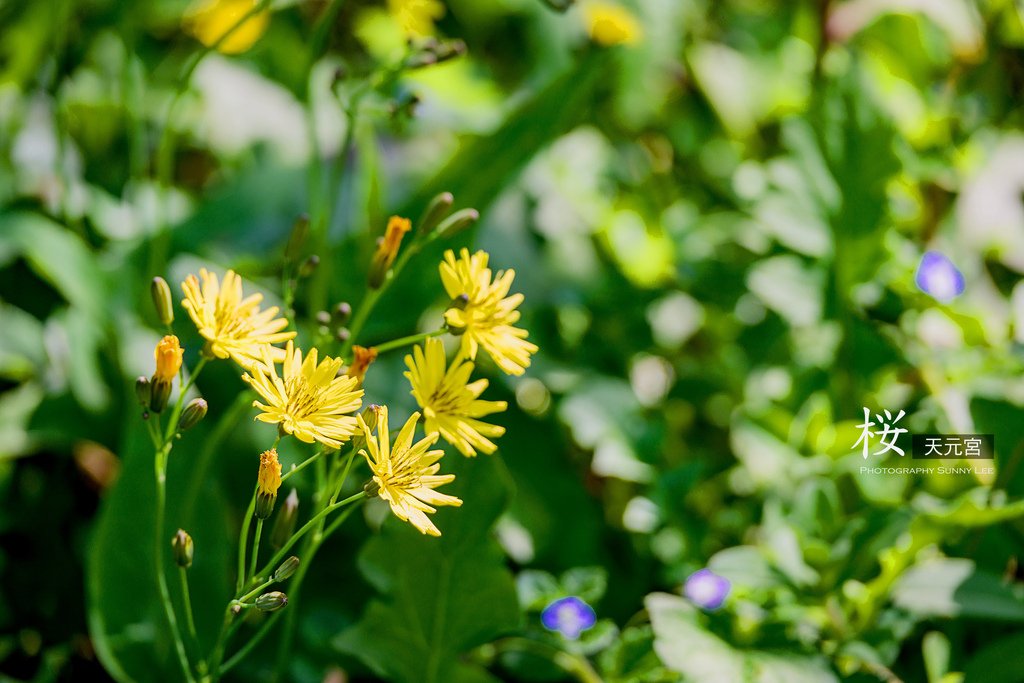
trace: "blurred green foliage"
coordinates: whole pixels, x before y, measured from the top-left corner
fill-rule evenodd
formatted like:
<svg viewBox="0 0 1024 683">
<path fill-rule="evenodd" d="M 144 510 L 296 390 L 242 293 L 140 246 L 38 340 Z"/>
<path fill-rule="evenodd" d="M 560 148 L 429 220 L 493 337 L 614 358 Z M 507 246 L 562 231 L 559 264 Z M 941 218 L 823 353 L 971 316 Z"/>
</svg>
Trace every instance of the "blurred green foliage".
<svg viewBox="0 0 1024 683">
<path fill-rule="evenodd" d="M 464 508 L 438 512 L 444 538 L 423 538 L 371 506 L 321 549 L 294 610 L 294 647 L 272 636 L 228 677 L 319 681 L 339 666 L 356 679 L 447 681 L 600 679 L 608 681 L 1021 681 L 1024 524 L 1023 340 L 1024 336 L 1024 109 L 1024 8 L 1011 0 L 620 0 L 643 29 L 635 44 L 605 47 L 589 40 L 582 5 L 561 13 L 540 0 L 445 0 L 433 33 L 465 42 L 468 54 L 430 67 L 406 68 L 407 47 L 393 2 L 274 1 L 267 31 L 238 56 L 205 49 L 190 33 L 187 2 L 0 1 L 0 628 L 0 675 L 17 680 L 174 680 L 176 670 L 151 575 L 151 463 L 131 384 L 152 369 L 152 347 L 162 332 L 148 301 L 149 280 L 159 273 L 175 284 L 199 267 L 234 268 L 273 302 L 280 298 L 284 248 L 296 215 L 310 212 L 319 270 L 300 282 L 294 308 L 301 343 L 338 351 L 313 316 L 362 292 L 370 255 L 389 214 L 417 217 L 433 195 L 446 190 L 484 216 L 478 228 L 417 257 L 385 296 L 359 342 L 379 342 L 437 324 L 444 301 L 436 269 L 442 248 L 469 245 L 488 250 L 496 268 L 515 268 L 530 338 L 542 348 L 525 377 L 509 379 L 482 361 L 491 398 L 510 402 L 497 455 L 455 464 Z M 200 642 L 213 641 L 230 588 L 233 545 L 268 429 L 252 422 L 244 386 L 227 364 L 213 364 L 197 382 L 211 414 L 181 440 L 170 463 L 168 528 L 185 527 L 196 541 L 192 588 Z M 864 460 L 855 448 L 863 407 L 904 411 L 911 432 L 995 434 L 993 474 L 865 474 L 860 467 L 915 465 L 908 457 Z M 947 253 L 967 278 L 965 295 L 943 304 L 914 287 L 914 268 L 926 249 Z M 590 601 L 598 624 L 574 642 L 540 628 L 542 606 L 570 593 Z M 367 397 L 399 413 L 413 409 L 399 352 L 381 356 L 367 377 Z M 706 566 L 733 582 L 725 607 L 706 614 L 678 595 L 687 575 Z M 191 364 L 202 344 L 179 308 L 177 329 Z M 313 484 L 296 476 L 306 502 Z"/>
</svg>

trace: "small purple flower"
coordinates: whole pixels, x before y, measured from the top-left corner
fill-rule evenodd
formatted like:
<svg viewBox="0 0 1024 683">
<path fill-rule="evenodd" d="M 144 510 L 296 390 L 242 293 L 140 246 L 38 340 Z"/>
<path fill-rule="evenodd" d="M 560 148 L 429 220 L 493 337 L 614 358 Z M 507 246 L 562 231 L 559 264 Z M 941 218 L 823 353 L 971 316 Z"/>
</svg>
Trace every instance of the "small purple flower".
<svg viewBox="0 0 1024 683">
<path fill-rule="evenodd" d="M 541 612 L 541 622 L 548 630 L 560 632 L 565 637 L 573 640 L 577 639 L 582 632 L 592 627 L 596 621 L 596 615 L 593 609 L 583 600 L 575 596 L 571 596 L 554 601 Z"/>
<path fill-rule="evenodd" d="M 965 285 L 963 275 L 945 255 L 936 251 L 928 251 L 923 256 L 916 272 L 915 281 L 920 289 L 937 300 L 944 303 L 951 301 L 964 292 Z"/>
<path fill-rule="evenodd" d="M 705 568 L 690 575 L 685 582 L 684 594 L 690 601 L 707 610 L 713 610 L 719 608 L 724 602 L 731 588 L 730 582 L 725 578 L 716 574 L 710 570 Z"/>
</svg>

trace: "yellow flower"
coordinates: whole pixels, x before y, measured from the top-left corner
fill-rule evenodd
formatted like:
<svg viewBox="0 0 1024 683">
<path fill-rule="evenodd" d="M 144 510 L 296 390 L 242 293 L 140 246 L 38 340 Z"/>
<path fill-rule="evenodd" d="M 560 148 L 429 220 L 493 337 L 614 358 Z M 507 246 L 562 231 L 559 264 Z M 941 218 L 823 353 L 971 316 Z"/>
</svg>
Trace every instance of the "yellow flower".
<svg viewBox="0 0 1024 683">
<path fill-rule="evenodd" d="M 156 364 L 156 371 L 152 381 L 171 382 L 177 374 L 182 364 L 183 350 L 180 346 L 178 338 L 173 335 L 167 335 L 162 338 L 155 348 L 154 353 Z"/>
<path fill-rule="evenodd" d="M 375 289 L 379 288 L 384 281 L 396 257 L 405 233 L 411 231 L 411 220 L 397 216 L 392 216 L 388 223 L 385 235 L 378 240 L 376 250 L 372 258 L 369 274 L 369 286 Z"/>
<path fill-rule="evenodd" d="M 530 355 L 537 351 L 537 346 L 527 341 L 527 331 L 513 326 L 520 316 L 516 308 L 523 300 L 523 294 L 507 296 L 515 274 L 513 270 L 499 272 L 492 284 L 487 252 L 479 251 L 471 256 L 467 249 L 463 248 L 457 261 L 452 250 L 446 250 L 440 269 L 443 284 L 448 294 L 453 300 L 465 294 L 464 303 L 448 309 L 445 314 L 446 323 L 453 332 L 462 334 L 462 354 L 474 360 L 481 345 L 505 373 L 520 376 L 530 364 Z"/>
<path fill-rule="evenodd" d="M 435 491 L 436 487 L 454 480 L 454 475 L 437 475 L 440 468 L 438 461 L 443 455 L 443 450 L 426 450 L 438 440 L 438 433 L 433 433 L 413 445 L 414 430 L 420 415 L 415 412 L 401 429 L 392 448 L 390 442 L 387 407 L 382 405 L 376 413 L 376 437 L 360 415 L 358 421 L 366 442 L 366 449 L 359 451 L 367 460 L 373 474 L 373 482 L 378 488 L 377 494 L 388 503 L 395 515 L 404 521 L 408 521 L 422 533 L 440 537 L 441 533 L 426 515 L 436 511 L 434 507 L 442 505 L 461 506 L 462 502 L 459 498 Z"/>
<path fill-rule="evenodd" d="M 371 347 L 367 348 L 357 345 L 352 348 L 354 357 L 353 362 L 346 372 L 346 375 L 356 378 L 360 386 L 364 380 L 366 372 L 370 364 L 374 362 L 378 354 L 376 348 Z"/>
<path fill-rule="evenodd" d="M 623 7 L 617 4 L 595 0 L 584 5 L 582 9 L 588 32 L 594 41 L 601 45 L 608 46 L 624 44 L 634 44 L 639 41 L 642 36 L 642 30 L 639 23 L 633 14 Z"/>
<path fill-rule="evenodd" d="M 399 24 L 405 34 L 411 37 L 425 37 L 434 34 L 434 21 L 441 18 L 445 13 L 445 7 L 443 3 L 437 0 L 388 0 L 389 11 Z"/>
<path fill-rule="evenodd" d="M 425 350 L 419 346 L 414 347 L 414 355 L 406 355 L 405 361 L 409 369 L 405 374 L 412 386 L 412 393 L 425 416 L 425 432 L 439 432 L 441 437 L 467 456 L 475 456 L 478 450 L 488 454 L 495 452 L 496 445 L 485 437 L 499 437 L 506 431 L 503 427 L 482 422 L 478 418 L 507 409 L 507 402 L 478 400 L 489 382 L 485 379 L 467 383 L 475 364 L 459 356 L 447 367 L 443 344 L 438 338 L 427 339 Z"/>
<path fill-rule="evenodd" d="M 262 358 L 264 347 L 294 338 L 295 332 L 280 332 L 289 323 L 283 318 L 275 318 L 279 308 L 272 307 L 262 311 L 258 308 L 263 296 L 257 293 L 243 298 L 242 281 L 233 271 L 228 270 L 221 284 L 216 274 L 201 269 L 202 286 L 196 275 L 190 275 L 181 286 L 186 297 L 182 302 L 200 333 L 208 342 L 209 351 L 218 358 L 231 358 L 247 369 Z M 282 349 L 271 347 L 269 353 L 279 363 L 285 355 Z"/>
<path fill-rule="evenodd" d="M 279 425 L 280 429 L 306 443 L 317 441 L 329 447 L 337 448 L 357 430 L 357 420 L 350 414 L 360 409 L 362 393 L 355 378 L 337 374 L 342 365 L 342 360 L 326 357 L 318 364 L 318 354 L 315 348 L 310 350 L 304 362 L 301 351 L 289 341 L 285 350 L 282 376 L 278 375 L 268 347 L 264 347 L 262 363 L 253 364 L 251 373 L 242 376 L 267 404 L 256 401 L 252 404 L 263 411 L 255 417 L 261 421 Z"/>
<path fill-rule="evenodd" d="M 273 510 L 276 499 L 277 493 L 281 485 L 281 467 L 276 449 L 271 449 L 261 453 L 257 485 L 257 496 L 255 510 L 255 515 L 260 519 L 265 519 L 269 517 Z"/>
<path fill-rule="evenodd" d="M 258 4 L 258 0 L 198 0 L 188 11 L 185 18 L 186 28 L 202 43 L 208 47 L 215 45 L 231 28 Z M 237 54 L 249 50 L 266 31 L 270 18 L 270 11 L 265 9 L 254 14 L 235 30 L 217 47 L 218 51 L 227 54 Z"/>
</svg>

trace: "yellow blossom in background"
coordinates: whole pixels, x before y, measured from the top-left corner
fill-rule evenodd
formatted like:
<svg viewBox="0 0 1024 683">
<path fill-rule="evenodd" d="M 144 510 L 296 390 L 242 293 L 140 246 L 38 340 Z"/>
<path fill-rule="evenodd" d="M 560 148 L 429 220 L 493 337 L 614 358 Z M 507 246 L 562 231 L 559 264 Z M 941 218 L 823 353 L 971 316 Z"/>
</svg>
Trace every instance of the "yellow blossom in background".
<svg viewBox="0 0 1024 683">
<path fill-rule="evenodd" d="M 465 304 L 449 308 L 445 313 L 445 321 L 453 332 L 462 334 L 462 353 L 470 359 L 475 359 L 478 347 L 482 347 L 506 374 L 521 375 L 530 364 L 530 356 L 538 347 L 525 339 L 529 332 L 512 325 L 519 320 L 520 314 L 516 309 L 523 300 L 523 294 L 508 295 L 515 273 L 511 269 L 499 272 L 493 281 L 491 271 L 487 266 L 489 255 L 481 250 L 471 256 L 464 247 L 456 260 L 453 250 L 447 250 L 440 266 L 441 278 L 446 291 L 453 300 L 465 294 Z"/>
<path fill-rule="evenodd" d="M 441 437 L 466 456 L 475 456 L 478 450 L 488 454 L 493 453 L 497 446 L 486 437 L 500 437 L 505 431 L 504 427 L 483 422 L 477 418 L 506 410 L 508 404 L 503 401 L 485 401 L 478 398 L 489 384 L 485 378 L 468 383 L 475 364 L 460 356 L 447 365 L 443 344 L 438 338 L 427 339 L 425 347 L 416 346 L 412 355 L 407 355 L 404 360 L 409 369 L 405 374 L 412 387 L 412 394 L 423 411 L 426 433 L 439 432 Z"/>
<path fill-rule="evenodd" d="M 185 16 L 185 25 L 188 31 L 207 47 L 212 47 L 223 36 L 258 5 L 259 0 L 200 0 L 189 9 Z M 270 10 L 264 9 L 254 14 L 235 30 L 217 47 L 218 51 L 227 54 L 236 54 L 244 52 L 251 48 L 267 29 L 270 19 Z"/>
<path fill-rule="evenodd" d="M 352 349 L 354 358 L 352 363 L 346 371 L 346 375 L 353 377 L 361 384 L 364 380 L 366 372 L 369 366 L 377 357 L 377 351 L 374 347 L 367 348 L 356 345 Z"/>
<path fill-rule="evenodd" d="M 185 297 L 182 303 L 202 336 L 207 340 L 210 353 L 219 359 L 230 357 L 245 368 L 260 360 L 268 345 L 292 339 L 296 332 L 280 332 L 289 323 L 285 318 L 275 318 L 279 310 L 275 306 L 262 311 L 258 308 L 263 296 L 257 293 L 243 298 L 242 279 L 229 269 L 221 283 L 216 275 L 201 268 L 200 275 L 202 282 L 194 275 L 189 275 L 182 286 Z M 269 351 L 273 360 L 280 361 L 284 356 L 284 350 L 272 346 Z"/>
<path fill-rule="evenodd" d="M 357 420 L 350 414 L 360 409 L 363 392 L 357 379 L 345 375 L 337 376 L 343 360 L 326 357 L 318 364 L 318 351 L 312 348 L 303 360 L 302 351 L 288 341 L 280 377 L 270 354 L 270 347 L 265 346 L 262 363 L 253 364 L 250 373 L 242 376 L 266 403 L 256 401 L 252 404 L 262 411 L 255 419 L 279 425 L 280 429 L 306 443 L 318 442 L 336 449 L 357 430 Z"/>
<path fill-rule="evenodd" d="M 397 216 L 392 216 L 389 220 L 384 236 L 378 240 L 376 250 L 372 258 L 369 274 L 369 283 L 372 288 L 379 288 L 385 279 L 396 257 L 404 235 L 411 230 L 411 220 Z"/>
<path fill-rule="evenodd" d="M 154 355 L 156 363 L 156 371 L 154 375 L 154 381 L 171 382 L 177 374 L 182 364 L 183 351 L 176 336 L 172 335 L 167 335 L 160 340 L 154 350 Z"/>
<path fill-rule="evenodd" d="M 596 0 L 582 5 L 582 10 L 588 33 L 594 41 L 601 45 L 608 46 L 637 43 L 642 36 L 642 29 L 637 19 L 630 11 L 618 4 Z"/>
<path fill-rule="evenodd" d="M 377 494 L 389 504 L 394 514 L 404 521 L 408 521 L 422 533 L 440 537 L 440 532 L 426 514 L 436 512 L 435 505 L 461 506 L 462 502 L 459 498 L 434 491 L 438 486 L 453 481 L 455 475 L 437 475 L 440 468 L 438 461 L 444 454 L 443 449 L 427 450 L 438 440 L 438 433 L 433 433 L 413 445 L 414 431 L 420 415 L 414 412 L 397 436 L 393 448 L 390 442 L 387 406 L 381 406 L 376 412 L 376 436 L 360 415 L 357 419 L 365 439 L 366 448 L 359 453 L 366 458 L 373 474 L 373 481 L 378 488 Z"/>
<path fill-rule="evenodd" d="M 434 34 L 434 22 L 445 15 L 445 5 L 439 0 L 388 0 L 388 9 L 400 26 L 405 34 L 410 37 L 426 37 Z"/>
</svg>

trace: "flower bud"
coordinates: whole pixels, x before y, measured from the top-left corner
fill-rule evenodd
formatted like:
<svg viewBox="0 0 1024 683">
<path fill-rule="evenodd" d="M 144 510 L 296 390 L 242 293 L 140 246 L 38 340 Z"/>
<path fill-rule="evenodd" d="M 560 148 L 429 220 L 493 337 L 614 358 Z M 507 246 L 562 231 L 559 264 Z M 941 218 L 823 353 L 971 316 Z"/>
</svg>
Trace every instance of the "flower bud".
<svg viewBox="0 0 1024 683">
<path fill-rule="evenodd" d="M 411 230 L 411 223 L 408 219 L 393 215 L 389 220 L 384 236 L 377 243 L 377 248 L 371 262 L 368 277 L 368 284 L 373 289 L 378 289 L 383 283 L 396 257 L 404 235 Z"/>
<path fill-rule="evenodd" d="M 302 278 L 306 278 L 312 275 L 320 264 L 320 257 L 314 253 L 304 261 L 300 267 L 299 272 L 299 276 Z"/>
<path fill-rule="evenodd" d="M 145 408 L 149 408 L 151 393 L 151 384 L 149 378 L 141 376 L 136 379 L 135 386 L 135 390 L 136 396 L 140 404 Z"/>
<path fill-rule="evenodd" d="M 183 410 L 178 423 L 178 430 L 183 431 L 187 430 L 194 426 L 206 416 L 208 408 L 207 402 L 201 398 L 194 398 L 187 404 Z"/>
<path fill-rule="evenodd" d="M 297 524 L 299 500 L 297 492 L 294 487 L 284 501 L 281 509 L 276 516 L 270 536 L 271 545 L 278 549 L 284 546 L 294 533 Z"/>
<path fill-rule="evenodd" d="M 166 406 L 171 392 L 171 382 L 159 379 L 154 376 L 154 380 L 150 383 L 151 389 L 151 393 L 149 407 L 155 413 L 161 413 Z"/>
<path fill-rule="evenodd" d="M 479 213 L 476 209 L 468 208 L 456 212 L 450 216 L 438 226 L 437 231 L 440 238 L 444 239 L 451 238 L 474 224 L 479 218 Z"/>
<path fill-rule="evenodd" d="M 447 216 L 455 200 L 451 192 L 443 192 L 434 197 L 427 206 L 420 220 L 418 228 L 420 234 L 425 235 L 431 232 L 438 223 Z"/>
<path fill-rule="evenodd" d="M 192 565 L 194 552 L 193 541 L 190 535 L 182 529 L 178 529 L 172 540 L 173 556 L 177 565 L 187 569 Z"/>
<path fill-rule="evenodd" d="M 277 492 L 281 484 L 281 467 L 276 449 L 271 449 L 261 454 L 258 474 L 257 493 L 255 511 L 255 516 L 259 519 L 267 519 L 273 511 L 276 500 Z"/>
<path fill-rule="evenodd" d="M 255 602 L 256 609 L 266 612 L 274 612 L 286 606 L 288 602 L 287 596 L 284 593 L 277 591 L 266 593 L 258 597 Z"/>
<path fill-rule="evenodd" d="M 363 382 L 367 370 L 371 363 L 373 363 L 377 356 L 377 350 L 373 347 L 367 348 L 356 345 L 353 348 L 354 360 L 347 370 L 346 374 L 357 379 L 360 384 Z"/>
<path fill-rule="evenodd" d="M 162 380 L 169 382 L 173 380 L 180 368 L 182 363 L 183 351 L 176 336 L 172 335 L 166 335 L 158 343 L 154 351 L 154 356 L 156 363 L 156 370 L 153 381 Z"/>
<path fill-rule="evenodd" d="M 352 311 L 351 305 L 347 302 L 339 302 L 334 309 L 334 315 L 336 322 L 343 325 L 348 321 L 351 315 Z"/>
<path fill-rule="evenodd" d="M 361 415 L 363 422 L 372 429 L 376 426 L 381 405 L 371 404 L 365 407 Z M 362 429 L 358 429 L 356 433 L 352 438 L 350 442 L 352 449 L 357 452 L 366 445 L 365 436 Z"/>
<path fill-rule="evenodd" d="M 151 294 L 154 306 L 158 317 L 162 324 L 169 325 L 174 322 L 173 302 L 170 288 L 167 282 L 161 277 L 158 276 L 153 278 L 151 285 Z"/>
<path fill-rule="evenodd" d="M 291 577 L 300 565 L 299 557 L 291 556 L 284 560 L 274 573 L 273 578 L 275 582 L 281 582 Z"/>
</svg>

